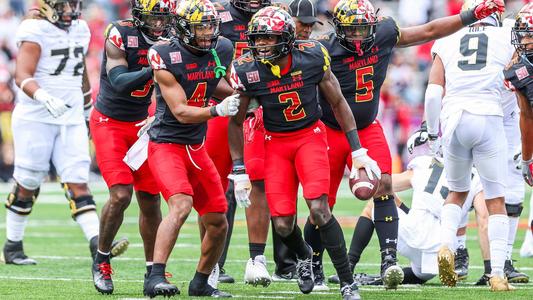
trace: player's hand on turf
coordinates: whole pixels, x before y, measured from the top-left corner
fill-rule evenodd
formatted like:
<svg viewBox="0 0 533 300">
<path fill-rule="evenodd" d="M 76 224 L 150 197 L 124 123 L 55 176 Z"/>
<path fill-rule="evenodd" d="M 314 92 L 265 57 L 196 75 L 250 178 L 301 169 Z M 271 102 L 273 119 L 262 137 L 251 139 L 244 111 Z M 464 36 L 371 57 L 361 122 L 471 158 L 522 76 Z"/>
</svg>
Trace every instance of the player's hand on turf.
<svg viewBox="0 0 533 300">
<path fill-rule="evenodd" d="M 527 161 L 523 161 L 522 159 L 522 174 L 524 179 L 528 185 L 533 186 L 533 174 L 532 176 L 533 170 L 533 159 L 531 159 Z"/>
<path fill-rule="evenodd" d="M 49 112 L 54 118 L 57 118 L 64 114 L 70 107 L 70 106 L 65 103 L 62 99 L 52 96 L 42 89 L 39 89 L 34 93 L 33 98 L 43 104 Z"/>
<path fill-rule="evenodd" d="M 475 7 L 474 11 L 474 15 L 476 19 L 480 20 L 491 15 L 492 14 L 497 12 L 502 14 L 505 10 L 505 5 L 503 0 L 485 0 Z"/>
<path fill-rule="evenodd" d="M 239 94 L 235 94 L 225 98 L 223 101 L 215 106 L 218 116 L 223 116 L 221 117 L 229 116 L 233 116 L 237 114 L 240 102 L 239 96 L 241 96 Z"/>
<path fill-rule="evenodd" d="M 234 182 L 234 193 L 237 205 L 242 208 L 246 208 L 250 206 L 251 202 L 250 203 L 249 197 L 252 187 L 248 174 L 245 173 L 241 174 L 231 174 L 227 177 Z"/>
<path fill-rule="evenodd" d="M 379 179 L 381 179 L 381 171 L 377 163 L 366 154 L 368 150 L 364 148 L 361 148 L 352 152 L 352 167 L 350 177 L 350 179 L 359 179 L 358 169 L 364 168 L 367 174 L 369 179 L 372 180 L 375 176 Z"/>
<path fill-rule="evenodd" d="M 137 127 L 141 127 L 138 132 L 137 135 L 139 137 L 141 136 L 149 130 L 155 118 L 154 116 L 151 116 L 149 117 L 141 122 L 140 122 L 134 125 Z"/>
</svg>

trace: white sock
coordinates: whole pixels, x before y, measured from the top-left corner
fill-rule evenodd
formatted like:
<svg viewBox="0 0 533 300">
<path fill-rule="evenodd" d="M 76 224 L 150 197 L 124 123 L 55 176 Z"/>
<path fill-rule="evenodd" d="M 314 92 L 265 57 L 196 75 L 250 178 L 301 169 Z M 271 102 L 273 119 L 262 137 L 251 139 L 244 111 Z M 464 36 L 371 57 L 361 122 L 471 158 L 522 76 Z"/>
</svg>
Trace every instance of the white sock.
<svg viewBox="0 0 533 300">
<path fill-rule="evenodd" d="M 88 211 L 77 216 L 75 220 L 78 223 L 82 230 L 87 240 L 90 241 L 93 237 L 98 235 L 99 233 L 99 219 L 96 213 L 96 211 Z"/>
<path fill-rule="evenodd" d="M 445 204 L 442 209 L 441 216 L 441 246 L 447 246 L 450 250 L 456 249 L 455 245 L 457 229 L 461 220 L 462 215 L 462 211 L 461 207 L 455 204 Z"/>
<path fill-rule="evenodd" d="M 488 221 L 488 237 L 490 245 L 491 269 L 492 267 L 491 275 L 496 276 L 503 277 L 504 273 L 503 269 L 506 256 L 507 241 L 509 232 L 509 220 L 508 215 L 496 214 L 494 215 L 490 215 Z"/>
<path fill-rule="evenodd" d="M 457 247 L 456 249 L 462 248 L 465 249 L 466 247 L 466 234 L 459 236 L 457 236 Z"/>
<path fill-rule="evenodd" d="M 99 250 L 97 250 L 98 253 L 105 256 L 109 256 L 110 254 L 110 252 L 103 252 Z"/>
<path fill-rule="evenodd" d="M 517 217 L 508 217 L 509 219 L 509 229 L 507 247 L 506 258 L 507 260 L 511 260 L 512 256 L 513 248 L 516 236 L 519 223 L 519 218 Z"/>
<path fill-rule="evenodd" d="M 6 238 L 11 241 L 22 241 L 24 236 L 25 228 L 27 224 L 29 215 L 20 215 L 13 212 L 9 210 L 6 210 Z"/>
<path fill-rule="evenodd" d="M 153 262 L 151 261 L 146 261 L 146 266 L 153 266 Z"/>
</svg>

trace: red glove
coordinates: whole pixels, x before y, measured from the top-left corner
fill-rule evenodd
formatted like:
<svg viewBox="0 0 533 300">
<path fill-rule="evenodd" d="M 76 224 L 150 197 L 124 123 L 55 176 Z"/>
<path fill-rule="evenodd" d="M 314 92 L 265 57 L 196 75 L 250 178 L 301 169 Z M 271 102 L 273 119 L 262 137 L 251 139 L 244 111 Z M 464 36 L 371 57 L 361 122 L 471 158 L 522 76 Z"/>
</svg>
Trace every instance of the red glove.
<svg viewBox="0 0 533 300">
<path fill-rule="evenodd" d="M 494 13 L 503 13 L 505 10 L 505 5 L 503 0 L 486 0 L 481 3 L 475 7 L 474 11 L 474 15 L 476 19 L 480 20 L 489 16 Z"/>
</svg>

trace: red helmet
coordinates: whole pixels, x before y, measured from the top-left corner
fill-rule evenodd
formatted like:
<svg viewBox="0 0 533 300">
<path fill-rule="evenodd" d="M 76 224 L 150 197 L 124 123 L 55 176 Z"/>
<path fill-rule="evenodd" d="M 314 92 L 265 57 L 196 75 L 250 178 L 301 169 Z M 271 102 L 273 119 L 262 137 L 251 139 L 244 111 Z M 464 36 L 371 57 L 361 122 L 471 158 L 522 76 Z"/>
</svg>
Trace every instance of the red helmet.
<svg viewBox="0 0 533 300">
<path fill-rule="evenodd" d="M 512 43 L 515 47 L 519 55 L 525 56 L 533 64 L 533 3 L 529 3 L 524 6 L 517 14 L 515 24 L 512 30 Z"/>
</svg>

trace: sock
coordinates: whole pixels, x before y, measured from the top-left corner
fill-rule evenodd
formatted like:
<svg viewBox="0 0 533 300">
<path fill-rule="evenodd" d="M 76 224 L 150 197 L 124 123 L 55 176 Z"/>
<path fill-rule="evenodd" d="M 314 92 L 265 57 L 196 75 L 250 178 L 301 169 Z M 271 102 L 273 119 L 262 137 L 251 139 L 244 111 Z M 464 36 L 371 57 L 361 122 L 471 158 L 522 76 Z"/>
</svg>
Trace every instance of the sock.
<svg viewBox="0 0 533 300">
<path fill-rule="evenodd" d="M 150 276 L 156 276 L 163 277 L 165 276 L 165 272 L 166 264 L 156 263 L 155 262 L 152 266 L 150 274 Z"/>
<path fill-rule="evenodd" d="M 387 195 L 374 198 L 374 225 L 379 241 L 381 251 L 388 249 L 392 249 L 396 250 L 398 237 L 398 214 L 393 195 Z"/>
<path fill-rule="evenodd" d="M 404 276 L 404 280 L 403 278 L 402 284 L 423 284 L 427 281 L 417 277 L 414 273 L 411 267 L 405 267 L 407 268 L 403 268 Z"/>
<path fill-rule="evenodd" d="M 15 213 L 10 210 L 6 210 L 6 238 L 11 241 L 15 242 L 22 241 L 24 236 L 25 229 L 28 221 L 28 215 L 20 215 Z"/>
<path fill-rule="evenodd" d="M 313 250 L 313 263 L 322 263 L 322 260 L 324 249 L 321 238 L 319 228 L 315 225 L 311 224 L 309 218 L 308 218 L 306 223 L 304 227 L 304 238 L 306 242 L 310 245 Z"/>
<path fill-rule="evenodd" d="M 353 273 L 363 251 L 369 243 L 372 237 L 374 229 L 374 223 L 369 218 L 363 217 L 359 217 L 355 228 L 353 234 L 348 255 L 351 269 L 351 273 Z"/>
<path fill-rule="evenodd" d="M 286 237 L 281 237 L 282 240 L 289 249 L 295 252 L 298 258 L 303 259 L 309 257 L 309 250 L 308 246 L 304 240 L 300 229 L 297 225 L 295 225 L 292 232 Z"/>
<path fill-rule="evenodd" d="M 490 215 L 488 221 L 488 237 L 490 245 L 491 265 L 491 275 L 495 276 L 504 277 L 504 271 L 503 271 L 506 255 L 506 249 L 509 230 L 509 220 L 507 215 L 496 214 L 494 215 Z"/>
<path fill-rule="evenodd" d="M 455 244 L 457 230 L 459 226 L 461 219 L 462 210 L 461 207 L 455 204 L 444 204 L 441 214 L 441 242 L 442 246 L 447 246 L 450 250 L 456 249 Z"/>
<path fill-rule="evenodd" d="M 147 260 L 146 265 L 147 274 L 150 275 L 152 268 L 153 264 L 154 263 L 150 261 L 149 263 Z"/>
<path fill-rule="evenodd" d="M 99 233 L 99 220 L 96 211 L 88 211 L 76 216 L 75 220 L 81 228 L 87 240 L 90 241 L 93 237 L 98 235 Z"/>
<path fill-rule="evenodd" d="M 319 227 L 320 235 L 323 245 L 327 250 L 331 260 L 337 272 L 342 287 L 346 284 L 353 284 L 353 279 L 352 272 L 351 272 L 347 255 L 345 242 L 340 224 L 337 221 L 333 215 L 331 218 L 325 225 Z"/>
<path fill-rule="evenodd" d="M 191 285 L 194 286 L 199 287 L 203 287 L 207 285 L 208 279 L 210 275 L 211 274 L 204 274 L 197 271 L 196 271 L 194 276 L 191 282 Z"/>
<path fill-rule="evenodd" d="M 509 217 L 509 229 L 507 245 L 506 258 L 507 260 L 511 260 L 512 256 L 513 248 L 517 232 L 519 222 L 519 218 L 517 217 Z"/>
<path fill-rule="evenodd" d="M 264 255 L 264 253 L 266 245 L 265 243 L 249 243 L 249 246 L 250 258 L 254 259 L 255 257 L 260 255 Z"/>
<path fill-rule="evenodd" d="M 483 261 L 484 265 L 484 274 L 491 274 L 491 265 L 490 260 L 485 260 Z"/>
<path fill-rule="evenodd" d="M 455 249 L 459 249 L 460 248 L 465 249 L 466 247 L 466 233 L 465 235 L 457 236 L 457 248 Z"/>
<path fill-rule="evenodd" d="M 110 252 L 108 252 L 106 253 L 99 250 L 98 249 L 95 258 L 95 263 L 98 264 L 104 262 L 108 262 L 109 264 L 110 258 Z"/>
</svg>

